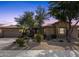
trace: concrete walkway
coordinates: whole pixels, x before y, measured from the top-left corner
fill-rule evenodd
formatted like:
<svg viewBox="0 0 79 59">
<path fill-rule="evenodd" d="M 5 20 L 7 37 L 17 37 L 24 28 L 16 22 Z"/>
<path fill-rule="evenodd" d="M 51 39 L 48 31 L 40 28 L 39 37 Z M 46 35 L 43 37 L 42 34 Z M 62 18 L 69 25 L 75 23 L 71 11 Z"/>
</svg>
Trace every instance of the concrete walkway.
<svg viewBox="0 0 79 59">
<path fill-rule="evenodd" d="M 75 49 L 74 51 L 70 51 L 70 50 L 64 50 L 64 51 L 53 51 L 53 50 L 4 50 L 4 51 L 0 50 L 0 57 L 79 57 L 79 52 L 76 51 Z M 76 54 L 75 52 L 77 52 Z M 74 51 L 75 51 L 75 52 Z"/>
</svg>

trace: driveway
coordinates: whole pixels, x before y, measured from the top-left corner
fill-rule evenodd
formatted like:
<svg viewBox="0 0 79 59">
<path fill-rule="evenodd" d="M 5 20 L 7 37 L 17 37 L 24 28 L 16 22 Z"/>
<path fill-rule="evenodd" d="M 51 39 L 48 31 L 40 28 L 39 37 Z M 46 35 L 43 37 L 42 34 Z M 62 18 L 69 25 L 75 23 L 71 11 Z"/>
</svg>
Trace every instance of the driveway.
<svg viewBox="0 0 79 59">
<path fill-rule="evenodd" d="M 0 38 L 0 49 L 4 48 L 4 47 L 9 45 L 13 43 L 11 42 L 13 42 L 17 39 L 15 38 Z"/>
</svg>

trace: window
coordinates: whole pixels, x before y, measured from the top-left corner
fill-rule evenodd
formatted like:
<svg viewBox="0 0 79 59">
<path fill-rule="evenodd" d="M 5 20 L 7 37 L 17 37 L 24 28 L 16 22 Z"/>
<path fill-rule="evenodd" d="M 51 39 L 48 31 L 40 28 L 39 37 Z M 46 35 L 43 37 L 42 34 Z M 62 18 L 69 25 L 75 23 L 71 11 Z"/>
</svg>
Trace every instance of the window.
<svg viewBox="0 0 79 59">
<path fill-rule="evenodd" d="M 65 29 L 63 28 L 59 28 L 59 34 L 64 34 L 65 33 Z"/>
<path fill-rule="evenodd" d="M 0 28 L 0 33 L 2 33 L 2 30 Z"/>
<path fill-rule="evenodd" d="M 79 28 L 76 29 L 79 31 Z"/>
</svg>

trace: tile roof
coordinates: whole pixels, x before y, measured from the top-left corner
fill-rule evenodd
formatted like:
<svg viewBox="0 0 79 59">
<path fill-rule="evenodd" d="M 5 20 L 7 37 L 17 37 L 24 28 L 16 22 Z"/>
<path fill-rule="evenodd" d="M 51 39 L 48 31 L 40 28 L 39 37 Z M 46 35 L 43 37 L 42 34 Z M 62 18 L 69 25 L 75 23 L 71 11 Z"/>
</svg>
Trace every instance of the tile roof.
<svg viewBox="0 0 79 59">
<path fill-rule="evenodd" d="M 19 28 L 15 25 L 10 25 L 8 26 L 1 26 L 0 28 Z"/>
</svg>

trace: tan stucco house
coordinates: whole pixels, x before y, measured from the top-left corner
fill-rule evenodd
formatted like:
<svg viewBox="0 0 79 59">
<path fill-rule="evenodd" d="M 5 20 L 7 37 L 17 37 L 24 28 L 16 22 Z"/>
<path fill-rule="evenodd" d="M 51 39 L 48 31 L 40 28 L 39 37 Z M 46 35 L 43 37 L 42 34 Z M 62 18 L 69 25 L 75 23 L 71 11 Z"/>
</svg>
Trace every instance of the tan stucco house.
<svg viewBox="0 0 79 59">
<path fill-rule="evenodd" d="M 50 36 L 52 38 L 66 38 L 66 34 L 68 29 L 68 25 L 69 23 L 68 22 L 58 21 L 50 25 L 44 26 L 43 25 L 44 33 L 45 36 Z M 19 30 L 22 28 L 18 28 L 16 25 L 12 25 L 10 26 L 6 26 L 2 27 L 4 26 L 0 27 L 0 37 L 17 37 L 21 35 L 22 34 Z M 75 38 L 79 38 L 79 26 L 78 25 L 76 26 L 75 27 L 72 33 L 74 39 Z M 73 27 L 73 26 L 72 25 L 72 27 Z"/>
<path fill-rule="evenodd" d="M 21 35 L 21 32 L 19 30 L 21 29 L 19 28 L 15 25 L 11 25 L 9 26 L 1 26 L 0 29 L 0 36 L 1 38 L 6 37 L 14 37 L 12 38 L 17 37 Z"/>
<path fill-rule="evenodd" d="M 68 34 L 66 34 L 69 27 L 68 26 L 69 23 L 67 22 L 59 21 L 54 23 L 50 25 L 48 25 L 43 27 L 44 31 L 44 33 L 47 37 L 48 36 L 55 38 L 66 38 L 66 35 Z M 79 38 L 79 26 L 78 25 L 76 26 L 75 27 L 72 33 L 73 38 Z M 72 26 L 73 28 L 73 25 Z"/>
</svg>

